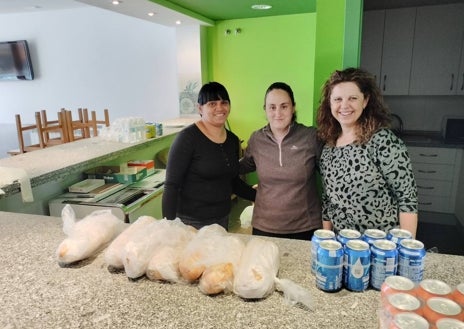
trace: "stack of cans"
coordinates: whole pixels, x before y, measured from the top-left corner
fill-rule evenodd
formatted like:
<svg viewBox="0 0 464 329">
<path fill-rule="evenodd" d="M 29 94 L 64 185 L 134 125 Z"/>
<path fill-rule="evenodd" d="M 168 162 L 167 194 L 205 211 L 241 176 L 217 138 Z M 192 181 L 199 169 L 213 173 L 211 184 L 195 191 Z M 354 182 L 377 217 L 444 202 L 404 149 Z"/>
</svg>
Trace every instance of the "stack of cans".
<svg viewBox="0 0 464 329">
<path fill-rule="evenodd" d="M 420 282 L 423 278 L 426 251 L 422 242 L 412 239 L 410 234 L 407 230 L 393 229 L 386 233 L 377 229 L 368 229 L 362 235 L 359 231 L 351 229 L 340 230 L 336 236 L 333 231 L 320 229 L 315 232 L 311 241 L 311 272 L 320 278 L 318 287 L 326 292 L 341 289 L 338 282 L 328 282 L 329 277 L 340 279 L 343 286 L 347 289 L 353 291 L 363 291 L 370 287 L 379 290 L 386 278 L 397 274 L 410 279 L 415 283 Z M 318 253 L 322 242 L 327 240 L 340 242 L 340 246 L 335 249 L 325 249 Z M 326 271 L 338 271 L 340 267 L 332 268 L 336 264 L 342 267 L 342 276 L 327 275 Z M 334 243 L 324 244 L 324 248 L 335 248 Z M 334 260 L 328 256 L 337 255 L 341 260 Z"/>
<path fill-rule="evenodd" d="M 324 230 L 317 230 L 312 238 L 311 261 L 311 272 L 316 275 L 316 288 L 326 292 L 337 292 L 343 287 L 350 291 L 361 292 L 371 287 L 380 291 L 380 301 L 381 309 L 379 313 L 380 328 L 397 329 L 411 328 L 418 329 L 427 329 L 431 328 L 444 329 L 464 329 L 464 283 L 459 284 L 454 290 L 443 281 L 430 279 L 423 280 L 426 251 L 422 242 L 414 239 L 408 231 L 400 229 L 393 229 L 387 233 L 375 229 L 365 230 L 362 236 L 357 230 L 341 230 L 336 236 L 332 231 Z"/>
<path fill-rule="evenodd" d="M 380 328 L 423 328 L 452 329 L 464 328 L 464 314 L 462 294 L 464 283 L 459 284 L 454 290 L 447 284 L 441 280 L 431 279 L 422 280 L 418 284 L 407 278 L 400 276 L 391 276 L 386 279 L 381 288 L 381 297 L 380 301 L 381 309 L 379 313 Z M 404 326 L 407 322 L 411 326 Z"/>
</svg>

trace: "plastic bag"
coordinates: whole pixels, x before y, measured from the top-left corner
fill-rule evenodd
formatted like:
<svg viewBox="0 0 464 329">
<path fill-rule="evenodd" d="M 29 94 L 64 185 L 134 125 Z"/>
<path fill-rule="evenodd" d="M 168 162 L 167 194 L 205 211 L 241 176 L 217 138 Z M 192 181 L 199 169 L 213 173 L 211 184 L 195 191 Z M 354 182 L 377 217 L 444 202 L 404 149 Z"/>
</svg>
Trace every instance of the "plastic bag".
<svg viewBox="0 0 464 329">
<path fill-rule="evenodd" d="M 209 255 L 204 259 L 205 269 L 199 281 L 199 288 L 202 293 L 209 295 L 233 291 L 233 285 L 235 274 L 238 268 L 239 264 L 245 245 L 239 238 L 228 234 L 217 239 L 212 239 L 211 244 L 214 245 L 215 252 Z"/>
<path fill-rule="evenodd" d="M 260 238 L 252 237 L 247 244 L 242 254 L 242 256 L 234 282 L 234 292 L 239 296 L 246 299 L 258 299 L 266 297 L 274 291 L 275 289 L 284 293 L 284 300 L 287 304 L 292 306 L 299 303 L 311 310 L 314 306 L 312 296 L 308 290 L 292 281 L 287 279 L 279 279 L 277 276 L 280 264 L 278 247 L 274 242 Z"/>
<path fill-rule="evenodd" d="M 179 264 L 179 270 L 183 278 L 190 283 L 200 279 L 200 291 L 206 294 L 213 294 L 226 290 L 232 290 L 233 280 L 233 269 L 239 261 L 244 247 L 243 242 L 238 238 L 228 234 L 224 228 L 217 224 L 213 224 L 201 228 L 195 236 L 183 250 Z M 226 270 L 230 265 L 225 265 L 229 262 L 232 266 L 232 270 L 225 271 L 217 264 L 224 264 Z M 215 265 L 215 268 L 208 270 L 207 274 L 204 279 L 200 278 L 206 269 Z M 218 270 L 223 271 L 222 276 L 218 273 L 214 274 L 214 270 Z M 216 279 L 221 279 L 221 283 L 213 280 Z"/>
<path fill-rule="evenodd" d="M 167 243 L 166 237 L 169 236 L 173 225 L 177 225 L 181 224 L 180 220 L 175 221 L 164 219 L 160 219 L 146 226 L 143 231 L 135 233 L 132 240 L 127 242 L 123 251 L 122 256 L 125 272 L 128 277 L 134 279 L 146 274 L 147 268 L 150 261 L 157 248 L 159 248 Z"/>
<path fill-rule="evenodd" d="M 204 261 L 210 254 L 214 253 L 214 244 L 209 244 L 208 242 L 209 238 L 216 239 L 221 236 L 225 236 L 227 232 L 224 228 L 216 224 L 206 226 L 202 227 L 187 245 L 181 255 L 179 263 L 179 270 L 183 278 L 188 282 L 192 282 L 198 279 L 206 268 Z"/>
<path fill-rule="evenodd" d="M 159 246 L 155 248 L 147 266 L 146 275 L 151 280 L 161 280 L 171 282 L 180 282 L 181 278 L 178 266 L 181 254 L 187 244 L 193 237 L 196 233 L 196 229 L 191 226 L 186 225 L 181 222 L 180 219 L 176 219 L 168 222 L 169 228 L 161 238 Z"/>
<path fill-rule="evenodd" d="M 87 258 L 94 255 L 102 248 L 122 232 L 125 228 L 126 224 L 112 214 L 109 209 L 95 211 L 82 219 L 76 221 L 75 213 L 71 206 L 68 204 L 62 209 L 63 231 L 67 236 L 58 247 L 56 251 L 57 260 L 60 265 L 70 264 Z"/>
<path fill-rule="evenodd" d="M 284 296 L 284 300 L 288 305 L 293 306 L 299 303 L 303 305 L 310 310 L 314 310 L 314 304 L 313 299 L 309 291 L 297 284 L 292 281 L 287 279 L 283 279 L 275 278 L 276 290 L 283 292 Z"/>
<path fill-rule="evenodd" d="M 119 236 L 114 239 L 108 247 L 105 252 L 105 261 L 109 269 L 123 269 L 124 267 L 122 256 L 122 253 L 124 249 L 126 244 L 133 239 L 133 236 L 137 234 L 137 232 L 143 231 L 148 225 L 156 220 L 154 217 L 148 216 L 140 216 L 137 220 L 128 226 Z"/>
<path fill-rule="evenodd" d="M 274 282 L 280 266 L 279 251 L 278 247 L 274 242 L 266 240 L 260 238 L 252 237 L 248 242 L 243 252 L 237 272 L 234 281 L 234 292 L 239 296 L 246 299 L 259 299 L 267 296 L 274 291 Z"/>
<path fill-rule="evenodd" d="M 245 207 L 240 215 L 241 228 L 244 229 L 250 228 L 251 226 L 252 218 L 254 207 L 254 205 L 250 205 L 250 206 Z"/>
</svg>

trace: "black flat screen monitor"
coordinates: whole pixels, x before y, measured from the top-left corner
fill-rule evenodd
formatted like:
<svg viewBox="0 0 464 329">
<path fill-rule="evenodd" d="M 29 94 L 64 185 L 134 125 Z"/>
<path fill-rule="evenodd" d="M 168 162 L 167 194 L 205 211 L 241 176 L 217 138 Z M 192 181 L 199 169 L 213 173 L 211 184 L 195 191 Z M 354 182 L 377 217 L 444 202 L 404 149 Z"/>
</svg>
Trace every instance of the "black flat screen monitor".
<svg viewBox="0 0 464 329">
<path fill-rule="evenodd" d="M 17 41 L 12 41 L 0 42 L 0 80 L 34 80 L 34 75 L 28 45 L 26 40 L 21 40 Z"/>
</svg>

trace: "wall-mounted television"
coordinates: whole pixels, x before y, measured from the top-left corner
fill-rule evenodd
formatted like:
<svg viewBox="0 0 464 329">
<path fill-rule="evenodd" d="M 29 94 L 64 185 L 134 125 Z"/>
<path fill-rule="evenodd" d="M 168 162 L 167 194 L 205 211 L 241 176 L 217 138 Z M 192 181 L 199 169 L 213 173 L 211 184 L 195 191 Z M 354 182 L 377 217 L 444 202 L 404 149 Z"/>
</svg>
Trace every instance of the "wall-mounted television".
<svg viewBox="0 0 464 329">
<path fill-rule="evenodd" d="M 0 42 L 0 80 L 34 80 L 34 75 L 27 40 L 19 40 L 17 41 L 10 41 Z"/>
</svg>

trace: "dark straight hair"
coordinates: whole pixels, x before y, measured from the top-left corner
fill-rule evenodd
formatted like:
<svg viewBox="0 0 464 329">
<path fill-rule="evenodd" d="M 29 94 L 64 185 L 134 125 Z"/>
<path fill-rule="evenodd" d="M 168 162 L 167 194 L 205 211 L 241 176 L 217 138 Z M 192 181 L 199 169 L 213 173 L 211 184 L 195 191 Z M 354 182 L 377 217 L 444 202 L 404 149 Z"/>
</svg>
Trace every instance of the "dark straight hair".
<svg viewBox="0 0 464 329">
<path fill-rule="evenodd" d="M 221 84 L 217 82 L 210 82 L 203 85 L 199 92 L 198 97 L 198 104 L 203 105 L 211 101 L 224 100 L 230 102 L 229 95 L 225 87 Z"/>
<path fill-rule="evenodd" d="M 266 91 L 264 99 L 264 103 L 263 107 L 265 111 L 266 109 L 266 100 L 268 93 L 272 91 L 272 90 L 279 89 L 284 90 L 289 96 L 291 100 L 292 104 L 292 107 L 296 105 L 293 92 L 290 86 L 287 84 L 283 82 L 275 82 L 270 85 Z M 292 118 L 292 122 L 296 121 L 296 110 L 293 114 Z"/>
</svg>

